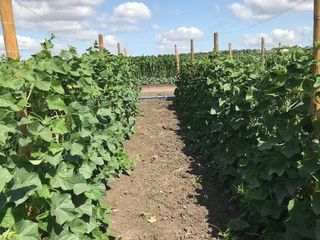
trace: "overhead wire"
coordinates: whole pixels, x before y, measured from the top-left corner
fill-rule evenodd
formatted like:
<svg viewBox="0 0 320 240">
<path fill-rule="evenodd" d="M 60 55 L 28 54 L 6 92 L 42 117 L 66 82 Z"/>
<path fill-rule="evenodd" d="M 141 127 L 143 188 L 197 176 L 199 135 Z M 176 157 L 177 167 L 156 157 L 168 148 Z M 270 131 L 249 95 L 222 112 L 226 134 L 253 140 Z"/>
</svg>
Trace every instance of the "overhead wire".
<svg viewBox="0 0 320 240">
<path fill-rule="evenodd" d="M 300 2 L 291 7 L 288 8 L 281 12 L 266 19 L 257 23 L 253 24 L 250 25 L 245 27 L 241 27 L 241 28 L 229 31 L 219 31 L 220 34 L 228 34 L 235 33 L 253 28 L 266 23 L 274 19 L 279 17 L 292 10 L 306 2 L 308 0 L 304 0 Z M 213 36 L 209 35 L 207 35 L 200 38 L 194 39 L 198 42 L 203 42 L 209 40 L 207 39 L 212 39 Z"/>
<path fill-rule="evenodd" d="M 254 24 L 234 30 L 228 31 L 223 31 L 219 33 L 222 33 L 227 34 L 234 33 L 246 30 L 257 27 L 258 26 L 266 23 L 274 19 L 279 17 L 292 10 L 306 2 L 308 0 L 304 0 L 291 7 L 286 9 L 283 11 L 268 18 L 264 20 Z"/>
<path fill-rule="evenodd" d="M 239 32 L 254 28 L 258 26 L 266 23 L 273 20 L 274 19 L 279 17 L 292 10 L 306 2 L 308 0 L 304 0 L 300 2 L 291 7 L 288 8 L 283 11 L 264 20 L 254 24 L 252 24 L 248 26 L 229 31 L 221 31 L 218 33 L 225 34 L 230 34 Z M 61 30 L 61 26 L 58 25 L 49 19 L 33 10 L 33 9 L 29 7 L 20 0 L 13 0 L 16 2 L 22 7 L 24 8 L 33 14 L 46 21 L 50 21 L 51 25 L 56 27 L 56 28 Z M 208 35 L 197 39 L 197 41 L 201 42 L 205 41 L 210 38 L 211 40 L 211 35 Z M 59 40 L 60 39 L 70 43 L 72 42 L 68 39 L 64 37 L 59 34 L 55 34 Z"/>
<path fill-rule="evenodd" d="M 61 26 L 60 26 L 56 24 L 52 21 L 44 16 L 38 13 L 31 8 L 27 6 L 19 0 L 13 0 L 16 2 L 22 7 L 24 8 L 33 14 L 46 21 L 50 21 L 50 24 L 55 27 L 59 30 L 61 30 Z M 67 42 L 71 43 L 72 42 L 68 39 L 59 34 L 54 33 L 55 36 L 59 39 L 59 38 L 66 41 Z"/>
</svg>

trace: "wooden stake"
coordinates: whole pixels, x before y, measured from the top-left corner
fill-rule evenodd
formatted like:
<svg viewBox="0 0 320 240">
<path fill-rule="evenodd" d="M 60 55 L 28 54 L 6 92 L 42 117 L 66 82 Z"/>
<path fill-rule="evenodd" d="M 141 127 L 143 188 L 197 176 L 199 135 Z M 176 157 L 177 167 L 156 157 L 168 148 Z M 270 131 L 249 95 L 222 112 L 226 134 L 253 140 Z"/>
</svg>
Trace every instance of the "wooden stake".
<svg viewBox="0 0 320 240">
<path fill-rule="evenodd" d="M 3 33 L 6 52 L 7 57 L 10 58 L 15 59 L 19 59 L 19 52 L 15 27 L 14 20 L 12 5 L 12 1 L 10 0 L 0 0 L 0 10 L 1 18 Z"/>
<path fill-rule="evenodd" d="M 314 0 L 314 30 L 313 50 L 314 58 L 315 62 L 320 62 L 320 51 L 319 47 L 320 39 L 320 0 Z M 318 96 L 316 96 L 315 101 L 315 106 L 313 106 L 314 110 L 319 111 L 320 109 L 320 97 Z M 319 75 L 320 73 L 320 66 L 317 64 L 316 63 L 313 70 L 314 72 L 314 74 Z M 315 94 L 319 94 L 320 90 L 320 89 L 315 89 Z"/>
<path fill-rule="evenodd" d="M 119 57 L 121 54 L 121 44 L 119 43 L 117 43 L 117 48 Z"/>
<path fill-rule="evenodd" d="M 128 55 L 127 48 L 124 48 L 124 56 L 127 57 Z"/>
<path fill-rule="evenodd" d="M 230 42 L 228 45 L 228 54 L 230 58 L 233 58 L 232 45 Z"/>
<path fill-rule="evenodd" d="M 4 40 L 6 52 L 7 57 L 9 58 L 18 60 L 20 57 L 17 39 L 13 13 L 12 2 L 11 0 L 0 0 L 0 11 L 2 26 Z M 20 147 L 19 152 L 20 154 L 30 158 L 30 150 L 28 146 L 24 146 L 26 147 Z M 28 132 L 28 126 L 26 125 L 21 125 L 20 130 L 23 136 L 27 136 Z M 19 119 L 24 118 L 22 117 L 27 117 L 27 110 L 23 108 L 18 114 Z"/>
<path fill-rule="evenodd" d="M 194 41 L 192 38 L 190 41 L 191 55 L 191 62 L 193 62 L 195 57 L 194 54 Z"/>
<path fill-rule="evenodd" d="M 218 37 L 218 33 L 216 31 L 214 34 L 214 52 L 218 52 L 219 50 L 219 45 L 218 41 L 219 41 Z"/>
<path fill-rule="evenodd" d="M 102 53 L 104 52 L 104 38 L 102 34 L 99 34 L 99 52 Z"/>
<path fill-rule="evenodd" d="M 179 55 L 178 46 L 176 45 L 174 46 L 175 50 L 176 63 L 176 67 L 177 75 L 181 74 L 180 73 L 180 62 Z"/>
<path fill-rule="evenodd" d="M 261 41 L 261 62 L 264 67 L 265 61 L 265 40 L 262 36 Z"/>
</svg>

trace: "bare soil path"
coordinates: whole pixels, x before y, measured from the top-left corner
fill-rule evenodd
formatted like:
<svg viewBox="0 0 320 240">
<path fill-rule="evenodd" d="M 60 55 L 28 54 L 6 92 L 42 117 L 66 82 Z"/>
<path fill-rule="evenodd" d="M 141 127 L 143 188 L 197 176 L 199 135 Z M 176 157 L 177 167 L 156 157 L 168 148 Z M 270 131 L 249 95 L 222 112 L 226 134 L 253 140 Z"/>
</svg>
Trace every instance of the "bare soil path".
<svg viewBox="0 0 320 240">
<path fill-rule="evenodd" d="M 218 228 L 223 228 L 234 212 L 228 197 L 224 195 L 222 189 L 207 169 L 202 168 L 198 161 L 186 153 L 186 147 L 180 133 L 179 123 L 171 101 L 161 100 L 149 100 L 140 102 L 140 115 L 137 120 L 136 133 L 125 145 L 131 158 L 137 160 L 137 165 L 130 176 L 123 176 L 109 184 L 110 189 L 107 193 L 106 201 L 113 209 L 111 214 L 112 228 L 119 234 L 117 239 L 128 240 L 178 240 L 183 239 L 194 240 L 217 239 Z"/>
<path fill-rule="evenodd" d="M 141 96 L 154 96 L 169 95 L 173 95 L 176 88 L 176 86 L 174 85 L 164 84 L 160 84 L 162 85 L 150 85 L 142 86 L 141 91 Z"/>
</svg>

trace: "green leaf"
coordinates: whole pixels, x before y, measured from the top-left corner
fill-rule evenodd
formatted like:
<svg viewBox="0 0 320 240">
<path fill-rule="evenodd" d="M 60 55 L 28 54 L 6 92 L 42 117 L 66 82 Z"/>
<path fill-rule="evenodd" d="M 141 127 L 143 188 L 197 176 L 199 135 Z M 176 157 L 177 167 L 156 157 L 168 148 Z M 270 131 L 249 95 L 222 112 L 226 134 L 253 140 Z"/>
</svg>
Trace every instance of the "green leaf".
<svg viewBox="0 0 320 240">
<path fill-rule="evenodd" d="M 34 82 L 34 86 L 39 89 L 43 91 L 47 91 L 46 92 L 50 90 L 51 84 L 51 82 L 49 81 L 44 81 L 37 78 L 38 79 Z"/>
<path fill-rule="evenodd" d="M 8 139 L 8 134 L 11 133 L 15 133 L 16 131 L 17 130 L 9 125 L 6 125 L 0 124 L 0 143 L 5 144 Z"/>
<path fill-rule="evenodd" d="M 62 111 L 66 110 L 66 106 L 62 99 L 57 95 L 51 95 L 47 97 L 46 101 L 49 109 L 52 110 L 57 110 Z"/>
<path fill-rule="evenodd" d="M 83 164 L 79 170 L 79 173 L 86 179 L 90 179 L 92 177 L 93 169 L 87 164 Z"/>
<path fill-rule="evenodd" d="M 14 111 L 18 111 L 20 110 L 16 105 L 16 99 L 9 93 L 5 93 L 7 94 L 1 94 L 0 103 L 0 108 L 9 108 Z"/>
<path fill-rule="evenodd" d="M 88 199 L 87 201 L 79 206 L 77 206 L 75 210 L 79 215 L 80 213 L 80 216 L 84 215 L 88 215 L 90 217 L 92 216 L 93 210 L 93 206 L 92 201 Z"/>
<path fill-rule="evenodd" d="M 49 151 L 53 154 L 56 155 L 58 153 L 63 151 L 64 149 L 64 147 L 57 143 L 53 142 L 52 141 L 49 147 Z M 56 128 L 55 130 L 57 130 Z"/>
<path fill-rule="evenodd" d="M 65 94 L 64 88 L 61 86 L 61 82 L 56 80 L 53 80 L 52 83 L 52 89 L 56 92 L 63 95 L 64 94 Z"/>
<path fill-rule="evenodd" d="M 319 88 L 320 86 L 320 77 L 316 77 L 316 81 L 313 86 L 315 87 L 313 88 Z"/>
<path fill-rule="evenodd" d="M 2 215 L 0 210 L 0 226 L 1 227 L 6 228 L 10 228 L 15 224 L 15 220 L 13 215 L 12 212 L 12 208 L 7 208 L 6 211 L 5 211 L 3 216 L 1 216 Z"/>
<path fill-rule="evenodd" d="M 89 190 L 90 188 L 89 189 L 88 184 L 84 183 L 77 183 L 73 186 L 73 190 L 76 195 L 79 195 Z"/>
<path fill-rule="evenodd" d="M 14 226 L 15 233 L 17 234 L 14 239 L 15 240 L 39 240 L 40 238 L 38 230 L 38 224 L 28 220 L 22 220 L 18 222 L 17 222 Z"/>
<path fill-rule="evenodd" d="M 6 184 L 10 182 L 12 178 L 11 174 L 7 169 L 2 167 L 1 165 L 0 168 L 0 174 L 1 178 L 0 185 L 0 191 L 1 193 L 4 188 Z"/>
<path fill-rule="evenodd" d="M 112 116 L 112 112 L 110 108 L 99 108 L 98 113 L 97 111 L 97 115 L 100 115 L 104 117 L 106 116 L 110 116 L 108 117 Z"/>
<path fill-rule="evenodd" d="M 58 167 L 54 176 L 50 181 L 50 183 L 51 187 L 56 188 L 60 188 L 64 190 L 72 190 L 75 183 L 74 171 L 74 167 L 70 164 L 68 164 L 63 162 L 59 164 Z"/>
<path fill-rule="evenodd" d="M 10 190 L 8 192 L 8 196 L 11 202 L 13 202 L 17 205 L 19 205 L 27 200 L 29 196 L 30 195 L 40 188 L 41 184 L 41 181 L 37 173 L 33 172 L 30 172 L 22 168 L 15 168 L 15 173 L 13 177 L 13 183 L 14 183 Z"/>
<path fill-rule="evenodd" d="M 58 119 L 54 120 L 53 124 L 52 125 L 52 133 L 57 134 L 64 134 L 69 133 L 69 131 L 67 127 L 66 128 L 65 119 L 63 118 Z"/>
<path fill-rule="evenodd" d="M 79 236 L 76 235 L 71 233 L 68 228 L 65 228 L 64 230 L 57 235 L 56 233 L 51 234 L 50 236 L 50 240 L 87 240 L 89 240 L 83 237 L 80 239 Z"/>
<path fill-rule="evenodd" d="M 40 127 L 39 131 L 39 135 L 43 140 L 47 142 L 51 142 L 52 140 L 52 133 L 50 129 L 51 128 L 44 127 L 41 129 Z"/>
<path fill-rule="evenodd" d="M 80 219 L 77 219 L 73 220 L 70 224 L 70 229 L 73 233 L 78 234 L 83 234 L 87 232 L 87 223 Z"/>
<path fill-rule="evenodd" d="M 293 131 L 289 129 L 285 128 L 283 128 L 279 130 L 279 132 L 283 140 L 287 142 L 288 141 L 292 139 L 293 135 Z"/>
<path fill-rule="evenodd" d="M 42 185 L 40 189 L 37 190 L 37 192 L 39 196 L 39 197 L 47 199 L 50 199 L 51 198 L 51 194 L 49 188 L 49 186 L 47 185 Z"/>
<path fill-rule="evenodd" d="M 84 146 L 78 143 L 73 143 L 71 146 L 70 152 L 72 156 L 78 155 L 79 156 L 83 156 L 83 152 Z"/>
<path fill-rule="evenodd" d="M 56 217 L 56 220 L 58 224 L 63 224 L 66 222 L 70 222 L 76 218 L 75 212 L 75 207 L 71 199 L 71 195 L 69 194 L 54 193 L 52 196 L 51 205 L 51 215 Z"/>
<path fill-rule="evenodd" d="M 296 139 L 291 139 L 290 141 L 286 142 L 284 146 L 280 149 L 280 152 L 289 159 L 290 158 L 296 154 L 300 152 L 300 144 L 298 140 Z"/>
<path fill-rule="evenodd" d="M 14 90 L 20 90 L 23 86 L 25 83 L 23 79 L 20 79 L 15 77 L 11 75 L 7 76 L 6 75 L 2 82 L 1 80 L 0 82 L 0 86 L 6 88 L 8 88 Z"/>
</svg>

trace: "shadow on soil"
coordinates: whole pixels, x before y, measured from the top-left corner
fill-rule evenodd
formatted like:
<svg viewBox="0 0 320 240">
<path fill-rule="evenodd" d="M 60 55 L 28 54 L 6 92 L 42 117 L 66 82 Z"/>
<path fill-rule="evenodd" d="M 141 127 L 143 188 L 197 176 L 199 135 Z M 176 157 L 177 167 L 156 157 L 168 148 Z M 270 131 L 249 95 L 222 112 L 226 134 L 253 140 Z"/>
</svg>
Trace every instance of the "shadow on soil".
<svg viewBox="0 0 320 240">
<path fill-rule="evenodd" d="M 197 176 L 199 180 L 197 184 L 198 187 L 197 190 L 198 195 L 189 197 L 196 197 L 198 204 L 207 208 L 209 213 L 208 216 L 207 221 L 211 229 L 211 233 L 212 237 L 218 238 L 218 233 L 227 229 L 227 225 L 230 219 L 235 218 L 239 216 L 237 210 L 235 202 L 231 200 L 231 196 L 226 193 L 219 181 L 214 175 L 212 169 L 204 165 L 199 156 L 191 149 L 190 144 L 186 138 L 183 132 L 183 128 L 179 122 L 180 129 L 177 133 L 185 143 L 185 147 L 183 150 L 186 155 L 192 157 L 193 161 L 191 164 L 191 173 Z M 168 110 L 174 111 L 180 121 L 179 113 L 176 109 L 174 103 L 169 105 Z M 247 240 L 255 240 L 249 236 L 243 237 L 238 236 L 238 239 Z"/>
<path fill-rule="evenodd" d="M 207 221 L 210 226 L 212 231 L 211 233 L 213 237 L 217 237 L 218 233 L 225 230 L 228 222 L 231 218 L 237 216 L 234 205 L 230 202 L 230 197 L 225 194 L 222 187 L 217 179 L 213 176 L 212 169 L 207 167 L 202 164 L 201 160 L 197 154 L 191 150 L 190 145 L 183 132 L 183 127 L 179 124 L 181 129 L 177 131 L 177 133 L 185 143 L 185 147 L 183 150 L 186 155 L 192 157 L 194 161 L 191 162 L 191 173 L 198 176 L 197 186 L 197 190 L 198 195 L 193 197 L 197 197 L 196 198 L 199 205 L 204 206 L 208 209 L 209 213 Z M 180 117 L 178 111 L 177 112 L 175 106 L 173 103 L 169 105 L 168 109 L 175 112 L 180 121 Z"/>
</svg>

